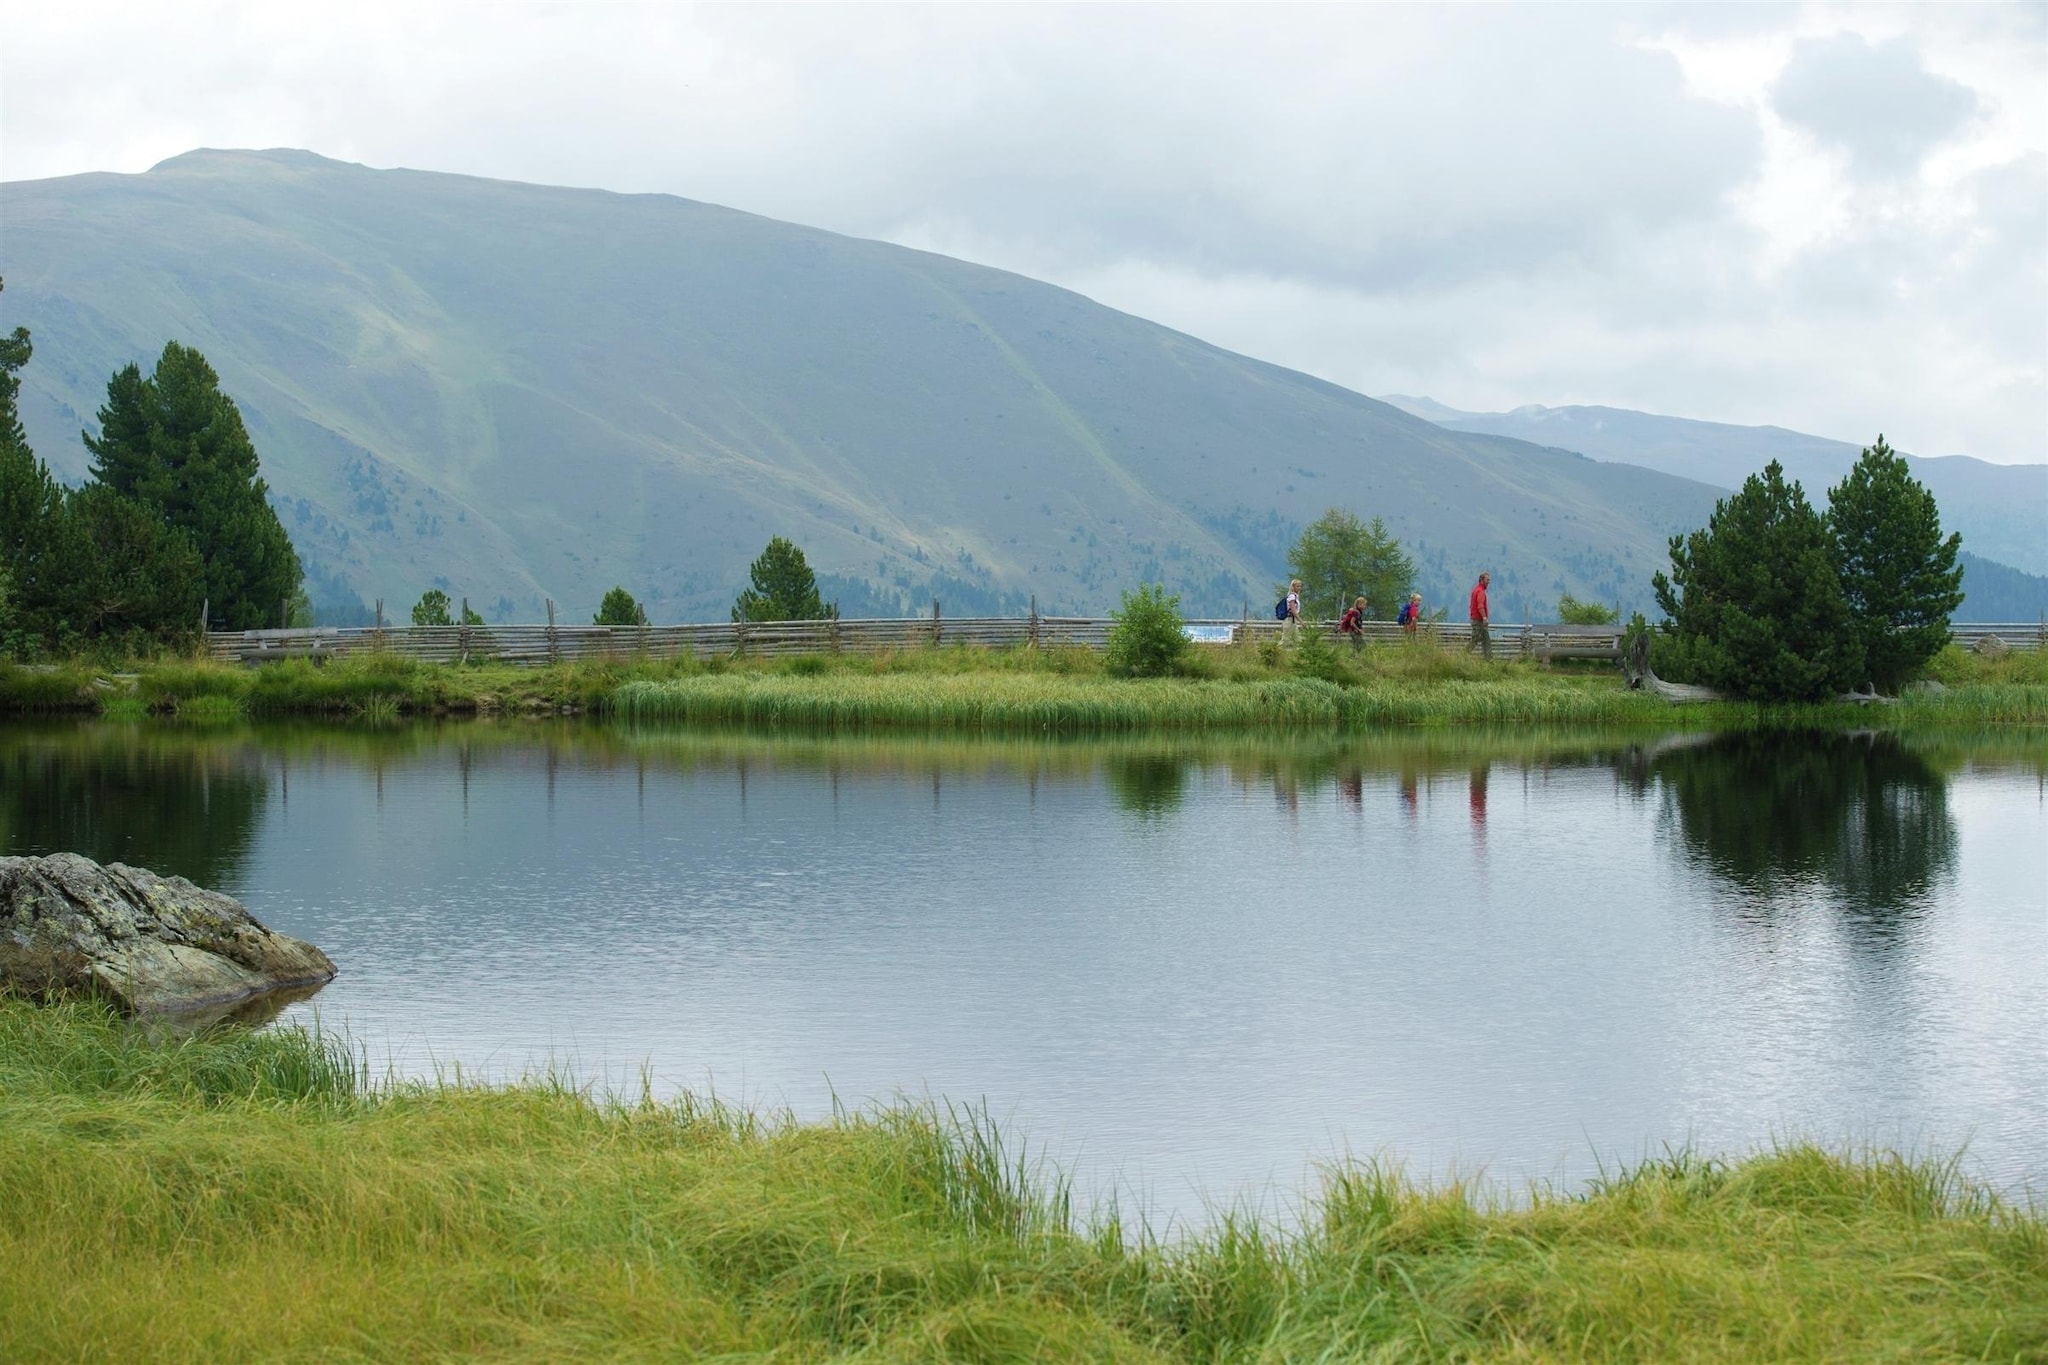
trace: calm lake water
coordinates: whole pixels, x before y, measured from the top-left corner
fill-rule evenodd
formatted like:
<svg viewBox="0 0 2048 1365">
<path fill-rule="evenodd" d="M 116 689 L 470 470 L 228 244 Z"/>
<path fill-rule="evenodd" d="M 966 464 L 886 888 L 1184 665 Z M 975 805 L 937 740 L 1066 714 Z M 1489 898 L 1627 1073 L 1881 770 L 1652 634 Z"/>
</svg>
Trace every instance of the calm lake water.
<svg viewBox="0 0 2048 1365">
<path fill-rule="evenodd" d="M 0 728 L 0 850 L 70 850 L 180 873 L 239 895 L 265 922 L 327 948 L 342 975 L 293 1015 L 345 1026 L 382 1067 L 514 1073 L 555 1060 L 589 1076 L 699 1090 L 808 1115 L 904 1093 L 978 1102 L 1079 1174 L 1083 1190 L 1119 1189 L 1162 1216 L 1198 1217 L 1207 1201 L 1292 1195 L 1319 1158 L 1394 1155 L 1419 1174 L 1480 1171 L 1511 1188 L 1534 1176 L 1568 1183 L 1674 1144 L 1736 1154 L 1787 1136 L 1965 1152 L 1969 1169 L 2006 1189 L 2048 1192 L 2048 736 L 1980 740 L 1470 733 L 1296 742 L 813 740 L 557 725 L 479 723 L 370 732 L 301 727 L 210 732 L 151 725 Z"/>
</svg>

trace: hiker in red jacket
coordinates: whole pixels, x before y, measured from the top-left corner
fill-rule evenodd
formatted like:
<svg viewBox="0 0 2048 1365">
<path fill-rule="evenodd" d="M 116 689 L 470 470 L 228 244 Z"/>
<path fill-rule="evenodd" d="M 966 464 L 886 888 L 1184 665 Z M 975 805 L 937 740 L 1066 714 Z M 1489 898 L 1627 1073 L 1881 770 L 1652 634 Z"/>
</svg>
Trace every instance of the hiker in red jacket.
<svg viewBox="0 0 2048 1365">
<path fill-rule="evenodd" d="M 1484 659 L 1491 660 L 1489 621 L 1488 587 L 1491 575 L 1482 571 L 1470 595 L 1469 602 L 1469 615 L 1471 630 L 1471 639 L 1468 645 L 1468 652 L 1475 647 L 1482 649 Z"/>
<path fill-rule="evenodd" d="M 1362 625 L 1363 618 L 1368 606 L 1368 599 L 1360 595 L 1351 607 L 1347 608 L 1340 618 L 1337 628 L 1339 633 L 1350 637 L 1354 652 L 1362 645 L 1363 634 Z"/>
</svg>

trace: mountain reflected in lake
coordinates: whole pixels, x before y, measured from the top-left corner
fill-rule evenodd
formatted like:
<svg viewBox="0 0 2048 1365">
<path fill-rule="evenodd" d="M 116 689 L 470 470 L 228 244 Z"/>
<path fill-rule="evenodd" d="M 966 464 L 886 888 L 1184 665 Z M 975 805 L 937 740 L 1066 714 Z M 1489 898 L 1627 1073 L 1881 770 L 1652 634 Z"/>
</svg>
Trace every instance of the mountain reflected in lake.
<svg viewBox="0 0 2048 1365">
<path fill-rule="evenodd" d="M 1119 1188 L 1157 1214 L 1198 1217 L 1211 1199 L 1294 1185 L 1321 1156 L 1384 1153 L 1423 1173 L 1576 1179 L 1677 1143 L 1730 1153 L 1788 1136 L 1967 1149 L 1972 1169 L 2010 1187 L 2048 1186 L 2048 978 L 2047 737 L 1711 736 L 1453 729 L 1322 736 L 1055 740 L 890 735 L 804 736 L 556 723 L 482 722 L 391 728 L 14 727 L 0 731 L 4 852 L 79 851 L 178 871 L 238 894 L 267 922 L 329 950 L 342 975 L 288 1015 L 348 1027 L 380 1068 L 504 1076 L 554 1061 L 615 1084 L 700 1089 L 811 1115 L 908 1092 L 979 1102 L 1074 1166 L 1086 1189 Z"/>
</svg>

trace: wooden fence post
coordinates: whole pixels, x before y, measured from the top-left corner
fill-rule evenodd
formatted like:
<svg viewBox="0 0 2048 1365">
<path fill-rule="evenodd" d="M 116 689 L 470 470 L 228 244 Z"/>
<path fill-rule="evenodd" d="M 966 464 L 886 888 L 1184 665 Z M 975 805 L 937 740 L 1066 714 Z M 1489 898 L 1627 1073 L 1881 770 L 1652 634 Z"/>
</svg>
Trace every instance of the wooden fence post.
<svg viewBox="0 0 2048 1365">
<path fill-rule="evenodd" d="M 932 644 L 936 647 L 941 643 L 942 630 L 940 600 L 935 596 L 932 603 Z"/>
<path fill-rule="evenodd" d="M 1040 642 L 1040 628 L 1039 617 L 1036 607 L 1035 593 L 1030 598 L 1030 609 L 1028 629 L 1028 642 L 1031 647 L 1036 648 Z"/>
<path fill-rule="evenodd" d="M 545 598 L 547 621 L 547 647 L 550 664 L 559 662 L 559 651 L 556 627 L 556 618 L 555 605 L 551 598 Z"/>
</svg>

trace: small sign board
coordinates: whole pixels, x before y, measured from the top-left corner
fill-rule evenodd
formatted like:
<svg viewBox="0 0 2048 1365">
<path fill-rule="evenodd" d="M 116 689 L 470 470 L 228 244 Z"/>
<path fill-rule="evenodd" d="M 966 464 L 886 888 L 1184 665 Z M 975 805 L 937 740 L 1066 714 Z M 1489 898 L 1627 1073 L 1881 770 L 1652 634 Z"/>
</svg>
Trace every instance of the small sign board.
<svg viewBox="0 0 2048 1365">
<path fill-rule="evenodd" d="M 1183 626 L 1185 636 L 1190 642 L 1201 644 L 1229 645 L 1232 641 L 1234 627 L 1227 625 L 1200 625 L 1192 624 Z"/>
</svg>

